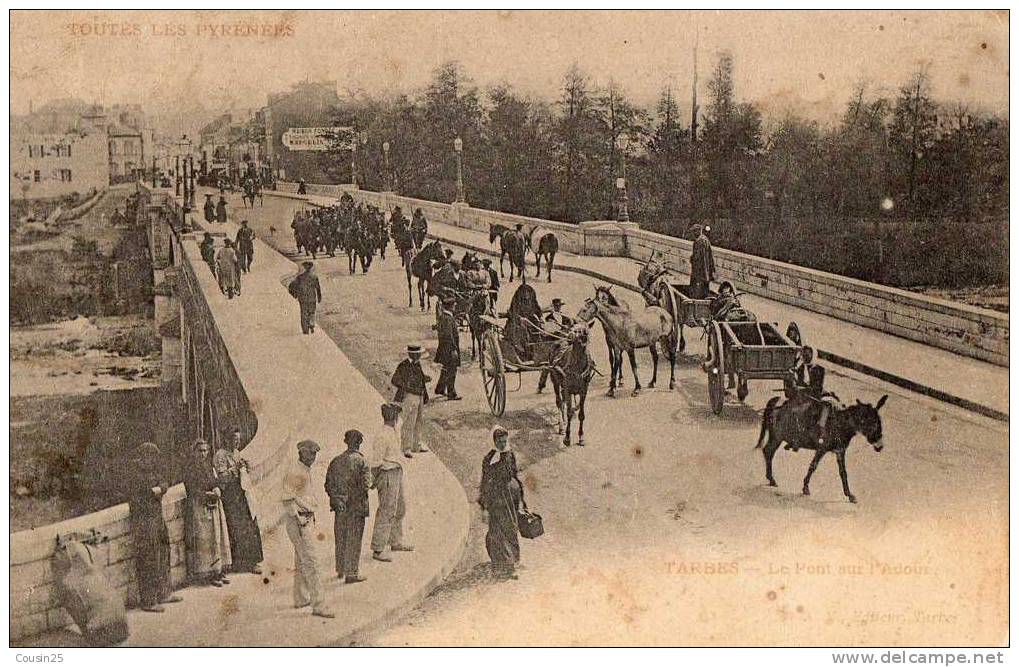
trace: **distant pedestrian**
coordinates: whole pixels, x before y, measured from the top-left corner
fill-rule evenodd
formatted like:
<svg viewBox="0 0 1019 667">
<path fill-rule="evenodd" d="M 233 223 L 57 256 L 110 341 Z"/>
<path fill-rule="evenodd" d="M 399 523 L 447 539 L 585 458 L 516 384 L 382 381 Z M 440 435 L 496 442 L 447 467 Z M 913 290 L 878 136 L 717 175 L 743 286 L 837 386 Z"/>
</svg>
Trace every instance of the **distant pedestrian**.
<svg viewBox="0 0 1019 667">
<path fill-rule="evenodd" d="M 200 250 L 202 258 L 207 264 L 214 275 L 216 274 L 215 257 L 215 245 L 214 240 L 209 232 L 205 232 L 202 240 L 200 244 Z"/>
<path fill-rule="evenodd" d="M 314 550 L 315 540 L 313 536 L 317 505 L 314 495 L 311 467 L 315 461 L 320 447 L 315 441 L 305 440 L 297 444 L 298 460 L 291 462 L 284 475 L 282 492 L 280 496 L 283 508 L 283 518 L 287 534 L 293 545 L 295 555 L 293 597 L 295 609 L 311 606 L 313 615 L 332 619 L 336 616 L 325 603 L 317 558 Z"/>
<path fill-rule="evenodd" d="M 225 198 L 223 195 L 221 195 L 217 204 L 216 209 L 216 219 L 218 223 L 227 223 L 227 206 Z"/>
<path fill-rule="evenodd" d="M 250 268 L 253 261 L 254 248 L 253 241 L 255 236 L 254 232 L 248 225 L 248 220 L 242 220 L 240 229 L 237 232 L 235 241 L 237 248 L 240 269 L 245 273 L 250 272 Z"/>
<path fill-rule="evenodd" d="M 226 239 L 224 247 L 219 252 L 216 257 L 217 273 L 220 289 L 225 294 L 231 299 L 236 295 L 240 295 L 240 280 L 239 261 L 231 239 Z"/>
<path fill-rule="evenodd" d="M 299 180 L 297 194 L 302 195 L 307 194 L 306 184 L 303 178 Z"/>
<path fill-rule="evenodd" d="M 460 362 L 459 332 L 452 311 L 456 299 L 449 297 L 443 297 L 438 313 L 437 329 L 438 333 L 438 347 L 436 353 L 435 361 L 443 367 L 435 388 L 435 395 L 445 395 L 449 401 L 455 401 L 462 400 L 456 391 L 455 385 L 457 372 Z"/>
<path fill-rule="evenodd" d="M 707 298 L 710 290 L 710 282 L 715 279 L 715 268 L 711 243 L 706 234 L 710 231 L 710 227 L 697 225 L 693 229 L 698 234 L 694 242 L 691 259 L 690 292 L 691 298 L 702 299 Z"/>
<path fill-rule="evenodd" d="M 383 426 L 375 435 L 372 444 L 372 462 L 375 487 L 378 491 L 378 505 L 371 543 L 373 559 L 384 562 L 389 562 L 393 559 L 386 553 L 387 549 L 406 552 L 413 551 L 413 547 L 403 543 L 403 521 L 406 513 L 400 440 L 397 433 L 397 426 L 402 407 L 396 404 L 384 404 L 381 408 Z"/>
<path fill-rule="evenodd" d="M 485 540 L 486 548 L 496 574 L 516 579 L 515 569 L 520 560 L 520 552 L 518 532 L 518 515 L 522 498 L 522 486 L 519 481 L 516 460 L 509 443 L 507 430 L 497 425 L 492 431 L 493 449 L 483 458 L 479 503 L 481 507 L 487 514 L 488 527 Z"/>
<path fill-rule="evenodd" d="M 407 345 L 407 358 L 400 362 L 391 380 L 391 384 L 396 387 L 394 402 L 401 405 L 403 417 L 403 426 L 401 432 L 402 449 L 405 453 L 430 451 L 421 441 L 424 407 L 429 401 L 427 386 L 432 378 L 424 374 L 420 363 L 425 354 L 421 345 Z"/>
<path fill-rule="evenodd" d="M 212 199 L 213 194 L 209 193 L 205 195 L 206 199 L 203 206 L 204 212 L 204 218 L 207 223 L 213 223 L 216 219 L 216 206 Z"/>
<path fill-rule="evenodd" d="M 319 278 L 314 272 L 314 264 L 310 261 L 303 261 L 302 266 L 304 271 L 294 278 L 288 288 L 292 296 L 298 300 L 300 311 L 300 318 L 302 333 L 306 334 L 315 333 L 315 314 L 317 305 L 322 299 L 322 293 Z"/>
<path fill-rule="evenodd" d="M 494 308 L 498 299 L 500 285 L 498 272 L 492 267 L 492 260 L 488 258 L 481 259 L 482 266 L 489 276 L 490 282 L 490 286 L 488 290 L 491 306 Z"/>
<path fill-rule="evenodd" d="M 249 470 L 249 463 L 240 455 L 241 435 L 239 429 L 234 429 L 221 448 L 217 449 L 213 458 L 213 466 L 219 482 L 223 507 L 228 529 L 232 563 L 230 571 L 241 572 L 261 573 L 260 564 L 264 558 L 260 531 L 256 521 L 252 514 L 248 497 L 242 478 Z"/>
<path fill-rule="evenodd" d="M 328 468 L 325 483 L 325 489 L 330 499 L 330 506 L 334 516 L 335 565 L 338 577 L 348 583 L 358 583 L 366 579 L 358 572 L 366 517 L 370 514 L 368 493 L 373 481 L 372 472 L 366 459 L 360 450 L 364 438 L 359 430 L 348 430 L 343 437 L 347 447 L 346 451 L 333 459 Z"/>
<path fill-rule="evenodd" d="M 162 604 L 182 601 L 180 597 L 172 594 L 170 578 L 170 545 L 168 529 L 163 514 L 162 500 L 169 486 L 165 476 L 161 470 L 161 455 L 158 445 L 146 441 L 135 450 L 134 467 L 126 492 L 129 505 L 134 560 L 140 607 L 145 612 L 164 612 Z"/>
<path fill-rule="evenodd" d="M 196 583 L 219 587 L 230 582 L 225 575 L 231 564 L 229 535 L 221 501 L 221 491 L 219 487 L 223 480 L 216 476 L 213 466 L 210 445 L 204 440 L 200 439 L 194 442 L 191 459 L 185 463 L 183 476 L 187 496 L 185 506 L 185 550 L 189 577 Z"/>
</svg>

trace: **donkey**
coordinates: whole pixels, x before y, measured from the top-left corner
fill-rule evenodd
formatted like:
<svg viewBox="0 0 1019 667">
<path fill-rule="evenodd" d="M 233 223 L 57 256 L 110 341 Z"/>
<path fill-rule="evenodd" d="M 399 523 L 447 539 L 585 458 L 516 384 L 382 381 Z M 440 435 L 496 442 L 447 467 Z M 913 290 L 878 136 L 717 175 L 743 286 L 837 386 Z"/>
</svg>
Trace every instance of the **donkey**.
<svg viewBox="0 0 1019 667">
<path fill-rule="evenodd" d="M 657 306 L 649 306 L 638 312 L 631 311 L 628 305 L 612 305 L 621 303 L 611 294 L 611 287 L 597 286 L 595 298 L 588 298 L 576 318 L 585 322 L 597 317 L 601 323 L 610 346 L 620 351 L 618 355 L 609 355 L 621 371 L 622 359 L 621 351 L 625 351 L 629 358 L 635 384 L 632 395 L 637 397 L 642 389 L 637 371 L 635 350 L 646 347 L 650 350 L 653 362 L 653 376 L 648 388 L 654 388 L 657 382 L 658 356 L 657 344 L 661 344 L 670 361 L 670 390 L 675 389 L 675 367 L 677 342 L 671 318 L 667 311 Z M 610 397 L 615 395 L 615 376 L 617 368 L 612 368 L 610 374 L 610 387 L 608 393 Z"/>
<path fill-rule="evenodd" d="M 595 371 L 595 364 L 588 351 L 589 329 L 594 323 L 593 319 L 586 324 L 577 324 L 572 327 L 563 346 L 556 350 L 550 373 L 553 385 L 557 407 L 560 413 L 559 434 L 563 434 L 563 425 L 565 421 L 565 433 L 563 444 L 568 447 L 571 445 L 571 431 L 574 412 L 578 414 L 578 446 L 584 446 L 584 435 L 585 405 L 589 384 Z M 574 396 L 578 402 L 574 406 Z"/>
<path fill-rule="evenodd" d="M 846 466 L 846 451 L 854 436 L 861 433 L 877 452 L 881 452 L 884 446 L 882 439 L 882 422 L 879 412 L 889 396 L 883 395 L 874 406 L 859 401 L 848 407 L 833 407 L 822 436 L 818 439 L 814 428 L 804 430 L 794 410 L 789 407 L 788 402 L 780 405 L 781 397 L 774 397 L 767 404 L 763 414 L 760 433 L 756 448 L 762 448 L 766 466 L 766 477 L 770 486 L 777 486 L 772 471 L 773 456 L 784 441 L 796 448 L 813 449 L 815 453 L 803 482 L 802 493 L 810 496 L 809 482 L 819 463 L 826 453 L 833 452 L 836 456 L 844 493 L 851 504 L 858 501 L 849 488 Z"/>
</svg>

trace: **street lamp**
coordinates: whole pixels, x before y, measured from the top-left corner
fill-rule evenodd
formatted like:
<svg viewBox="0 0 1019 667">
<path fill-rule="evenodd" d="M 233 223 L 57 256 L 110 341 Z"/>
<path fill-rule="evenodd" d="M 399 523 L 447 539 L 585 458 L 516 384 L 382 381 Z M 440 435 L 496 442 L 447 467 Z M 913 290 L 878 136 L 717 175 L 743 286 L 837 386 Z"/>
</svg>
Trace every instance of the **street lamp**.
<svg viewBox="0 0 1019 667">
<path fill-rule="evenodd" d="M 620 134 L 617 139 L 617 144 L 620 151 L 621 159 L 621 177 L 617 178 L 616 185 L 618 192 L 618 200 L 617 221 L 622 222 L 629 222 L 628 207 L 628 200 L 626 184 L 626 150 L 629 144 L 629 140 L 626 134 Z"/>
<path fill-rule="evenodd" d="M 384 165 L 386 189 L 392 192 L 392 180 L 390 170 L 389 156 L 390 144 L 388 141 L 384 141 L 382 146 L 384 155 Z"/>
<path fill-rule="evenodd" d="M 454 140 L 454 149 L 456 157 L 457 167 L 457 194 L 456 203 L 465 203 L 465 197 L 463 177 L 462 162 L 463 141 L 458 135 Z"/>
</svg>

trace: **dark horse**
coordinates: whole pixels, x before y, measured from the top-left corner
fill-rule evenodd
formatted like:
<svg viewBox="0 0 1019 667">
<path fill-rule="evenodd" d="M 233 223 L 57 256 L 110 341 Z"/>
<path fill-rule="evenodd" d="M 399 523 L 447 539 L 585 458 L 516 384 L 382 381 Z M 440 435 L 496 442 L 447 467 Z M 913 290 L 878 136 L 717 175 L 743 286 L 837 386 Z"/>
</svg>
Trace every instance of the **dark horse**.
<svg viewBox="0 0 1019 667">
<path fill-rule="evenodd" d="M 570 331 L 564 343 L 553 354 L 551 374 L 557 406 L 560 412 L 559 434 L 563 434 L 563 422 L 565 422 L 565 434 L 563 442 L 565 446 L 571 446 L 571 431 L 573 415 L 577 413 L 579 422 L 578 431 L 578 446 L 584 446 L 584 435 L 585 405 L 589 384 L 595 371 L 595 365 L 588 351 L 589 329 L 594 323 L 594 319 L 586 324 L 577 324 Z"/>
<path fill-rule="evenodd" d="M 430 307 L 430 297 L 426 288 L 432 277 L 432 262 L 444 257 L 443 251 L 440 242 L 436 240 L 429 243 L 413 256 L 410 261 L 408 274 L 408 288 L 410 305 L 412 305 L 412 296 L 410 296 L 410 276 L 416 277 L 420 308 L 423 312 Z"/>
<path fill-rule="evenodd" d="M 515 268 L 519 274 L 522 282 L 526 283 L 526 276 L 525 265 L 526 261 L 527 237 L 521 232 L 516 231 L 499 224 L 495 224 L 490 227 L 489 242 L 493 244 L 497 237 L 500 241 L 500 276 L 504 276 L 503 269 L 503 261 L 508 255 L 511 268 L 509 282 L 513 281 Z"/>
<path fill-rule="evenodd" d="M 528 247 L 534 252 L 536 264 L 536 277 L 540 277 L 543 257 L 545 259 L 547 270 L 547 281 L 551 283 L 551 278 L 555 256 L 559 248 L 558 238 L 552 233 L 548 232 L 540 235 L 535 246 L 534 239 L 535 235 L 541 228 L 536 226 L 531 229 L 527 242 Z"/>
<path fill-rule="evenodd" d="M 773 456 L 784 441 L 798 448 L 813 449 L 815 453 L 803 482 L 803 495 L 809 495 L 809 482 L 821 459 L 829 452 L 833 452 L 836 456 L 844 493 L 851 503 L 857 503 L 856 498 L 849 489 L 846 467 L 846 451 L 855 435 L 862 434 L 878 453 L 883 450 L 882 423 L 879 412 L 889 396 L 883 395 L 874 406 L 858 401 L 847 408 L 833 407 L 821 438 L 817 439 L 813 429 L 803 430 L 796 414 L 785 403 L 778 405 L 782 397 L 774 397 L 768 403 L 764 411 L 759 439 L 755 448 L 762 448 L 766 466 L 766 477 L 770 486 L 777 486 L 773 476 L 772 467 Z"/>
</svg>

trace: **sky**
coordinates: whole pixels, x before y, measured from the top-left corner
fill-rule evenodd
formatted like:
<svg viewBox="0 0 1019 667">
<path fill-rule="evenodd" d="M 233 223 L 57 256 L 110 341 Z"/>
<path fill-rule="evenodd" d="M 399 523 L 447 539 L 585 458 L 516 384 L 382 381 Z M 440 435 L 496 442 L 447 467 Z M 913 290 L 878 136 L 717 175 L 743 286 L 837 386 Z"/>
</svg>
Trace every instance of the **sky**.
<svg viewBox="0 0 1019 667">
<path fill-rule="evenodd" d="M 667 83 L 682 96 L 689 96 L 693 72 L 692 51 L 698 43 L 700 95 L 704 101 L 711 67 L 719 50 L 729 50 L 735 58 L 737 98 L 757 103 L 768 118 L 782 116 L 790 109 L 821 122 L 837 117 L 856 83 L 865 78 L 875 90 L 891 95 L 923 63 L 929 67 L 935 97 L 1003 114 L 1008 110 L 1008 11 L 988 12 L 628 11 L 371 11 L 349 12 L 299 11 L 116 11 L 16 11 L 11 13 L 11 113 L 20 114 L 53 98 L 78 97 L 88 101 L 141 102 L 151 114 L 198 105 L 214 111 L 262 106 L 268 92 L 286 90 L 295 80 L 336 80 L 340 95 L 352 90 L 375 94 L 420 89 L 442 62 L 457 59 L 480 87 L 506 82 L 525 94 L 554 99 L 565 71 L 575 62 L 598 84 L 613 79 L 639 104 L 652 104 Z M 254 28 L 259 34 L 236 34 Z"/>
</svg>

